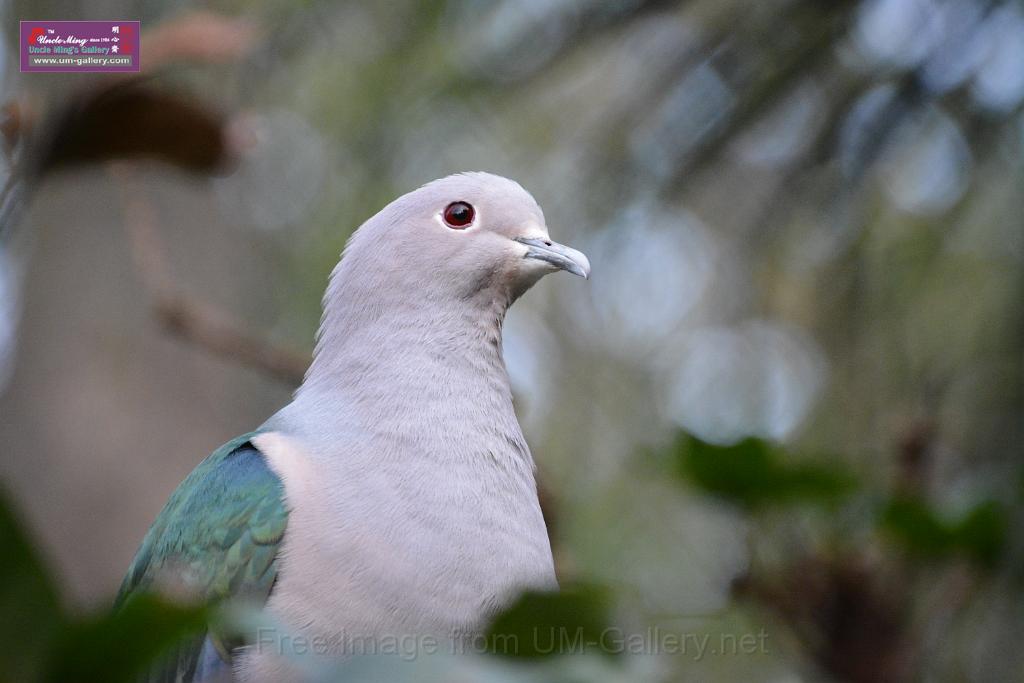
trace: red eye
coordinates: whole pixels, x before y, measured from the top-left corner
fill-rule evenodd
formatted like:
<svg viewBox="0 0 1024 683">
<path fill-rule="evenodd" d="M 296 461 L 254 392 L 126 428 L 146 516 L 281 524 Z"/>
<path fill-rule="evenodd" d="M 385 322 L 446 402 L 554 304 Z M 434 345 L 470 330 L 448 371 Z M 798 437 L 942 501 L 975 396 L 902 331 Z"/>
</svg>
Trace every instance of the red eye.
<svg viewBox="0 0 1024 683">
<path fill-rule="evenodd" d="M 443 213 L 443 218 L 448 227 L 455 229 L 464 229 L 471 224 L 475 216 L 475 210 L 469 203 L 458 201 L 450 204 L 446 207 Z"/>
</svg>

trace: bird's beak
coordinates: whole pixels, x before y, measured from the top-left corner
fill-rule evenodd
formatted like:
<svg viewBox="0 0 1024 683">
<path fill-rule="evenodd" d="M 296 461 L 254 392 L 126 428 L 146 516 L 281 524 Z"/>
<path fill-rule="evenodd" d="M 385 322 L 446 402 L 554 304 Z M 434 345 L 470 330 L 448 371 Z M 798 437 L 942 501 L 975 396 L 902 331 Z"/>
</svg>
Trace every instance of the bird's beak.
<svg viewBox="0 0 1024 683">
<path fill-rule="evenodd" d="M 570 247 L 542 238 L 529 238 L 521 237 L 514 240 L 527 246 L 528 250 L 524 258 L 544 261 L 559 269 L 564 270 L 588 279 L 591 269 L 588 258 L 581 252 Z"/>
</svg>

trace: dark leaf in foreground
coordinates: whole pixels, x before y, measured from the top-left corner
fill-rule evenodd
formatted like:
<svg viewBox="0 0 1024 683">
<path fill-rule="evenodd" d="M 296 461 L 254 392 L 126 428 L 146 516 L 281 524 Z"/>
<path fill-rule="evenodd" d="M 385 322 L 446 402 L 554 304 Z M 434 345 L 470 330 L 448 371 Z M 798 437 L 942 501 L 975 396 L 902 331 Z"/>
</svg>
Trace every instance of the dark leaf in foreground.
<svg viewBox="0 0 1024 683">
<path fill-rule="evenodd" d="M 55 683 L 64 681 L 117 683 L 132 681 L 162 656 L 172 653 L 175 645 L 185 638 L 199 634 L 206 628 L 208 614 L 205 608 L 179 606 L 153 595 L 139 595 L 131 598 L 118 609 L 101 617 L 77 623 L 66 629 L 54 654 L 48 679 Z"/>
<path fill-rule="evenodd" d="M 555 592 L 528 591 L 493 621 L 487 633 L 487 647 L 490 652 L 510 657 L 537 658 L 562 654 L 577 654 L 594 651 L 611 653 L 604 640 L 610 624 L 608 595 L 601 589 L 593 586 L 578 586 Z"/>
<path fill-rule="evenodd" d="M 0 679 L 14 681 L 26 681 L 35 679 L 41 663 L 64 622 L 56 591 L 27 537 L 21 531 L 22 527 L 6 503 L 6 496 L 0 496 L 0 546 L 4 549 L 3 560 L 0 564 L 0 612 L 4 615 L 0 622 L 0 637 L 4 645 L 0 649 Z"/>
</svg>

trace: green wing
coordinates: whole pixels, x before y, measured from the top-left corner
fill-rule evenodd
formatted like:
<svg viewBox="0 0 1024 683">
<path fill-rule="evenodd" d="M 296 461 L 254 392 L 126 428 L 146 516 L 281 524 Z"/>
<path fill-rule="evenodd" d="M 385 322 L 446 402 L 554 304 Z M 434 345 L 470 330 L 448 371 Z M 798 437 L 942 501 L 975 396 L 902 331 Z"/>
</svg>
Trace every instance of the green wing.
<svg viewBox="0 0 1024 683">
<path fill-rule="evenodd" d="M 118 604 L 134 593 L 155 588 L 176 591 L 214 603 L 230 598 L 241 598 L 262 604 L 270 594 L 277 576 L 277 557 L 288 519 L 282 482 L 268 465 L 264 455 L 249 442 L 257 433 L 249 433 L 223 445 L 197 467 L 174 492 L 146 535 L 121 587 Z M 159 671 L 152 671 L 150 681 L 191 681 L 196 672 L 205 638 L 201 636 L 180 647 Z M 224 658 L 231 647 L 211 633 L 208 638 Z"/>
</svg>

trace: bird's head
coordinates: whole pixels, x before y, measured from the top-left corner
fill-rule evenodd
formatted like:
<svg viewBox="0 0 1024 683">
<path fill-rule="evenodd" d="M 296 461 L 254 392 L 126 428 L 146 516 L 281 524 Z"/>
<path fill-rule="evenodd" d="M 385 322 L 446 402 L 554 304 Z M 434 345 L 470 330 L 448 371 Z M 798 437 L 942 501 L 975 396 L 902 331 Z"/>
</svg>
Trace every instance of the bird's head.
<svg viewBox="0 0 1024 683">
<path fill-rule="evenodd" d="M 399 382 L 416 393 L 455 385 L 438 381 L 439 375 L 426 368 L 426 364 L 460 362 L 482 348 L 489 359 L 473 365 L 473 373 L 493 360 L 492 351 L 501 349 L 501 326 L 508 306 L 546 274 L 562 270 L 587 278 L 590 272 L 589 260 L 580 252 L 552 241 L 541 209 L 531 195 L 514 181 L 486 173 L 462 173 L 433 181 L 391 202 L 354 232 L 329 283 L 313 361 L 299 395 L 318 396 L 318 388 L 332 390 L 345 385 L 368 401 L 377 396 L 375 387 Z"/>
<path fill-rule="evenodd" d="M 397 199 L 365 223 L 352 237 L 335 277 L 340 296 L 357 281 L 374 283 L 378 295 L 384 290 L 403 296 L 434 302 L 497 297 L 513 301 L 544 275 L 561 269 L 588 278 L 591 264 L 583 253 L 555 242 L 549 236 L 543 213 L 534 198 L 516 182 L 489 173 L 462 173 L 435 180 Z"/>
</svg>

